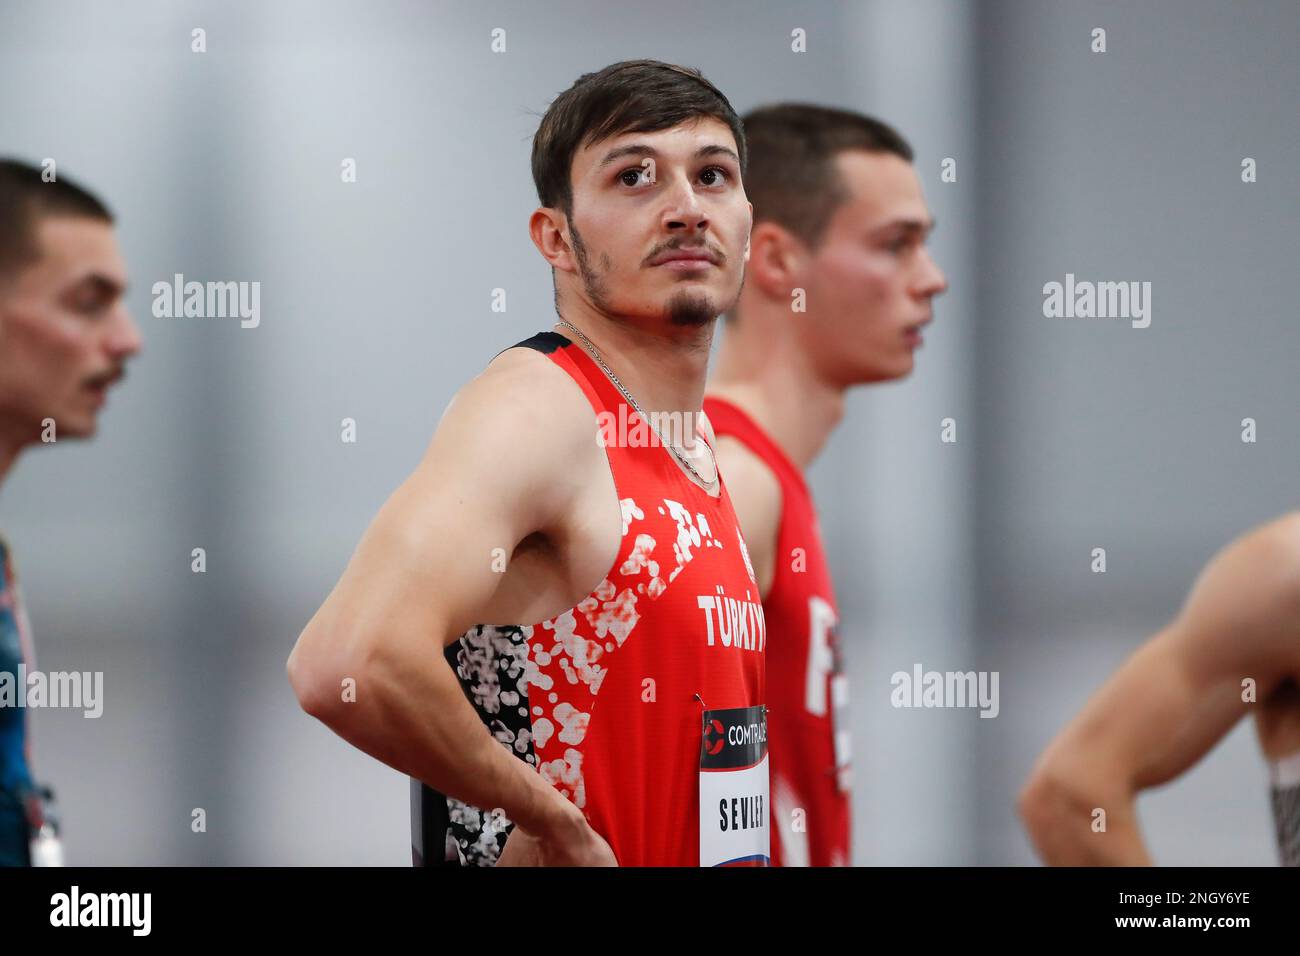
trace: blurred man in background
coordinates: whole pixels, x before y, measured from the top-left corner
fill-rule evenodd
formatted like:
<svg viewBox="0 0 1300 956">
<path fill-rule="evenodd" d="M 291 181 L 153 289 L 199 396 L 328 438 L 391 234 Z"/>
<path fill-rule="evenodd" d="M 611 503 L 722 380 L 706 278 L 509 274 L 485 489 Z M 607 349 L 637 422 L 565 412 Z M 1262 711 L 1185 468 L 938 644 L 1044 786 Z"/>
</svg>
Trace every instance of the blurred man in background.
<svg viewBox="0 0 1300 956">
<path fill-rule="evenodd" d="M 140 350 L 140 336 L 122 302 L 127 272 L 114 235 L 112 215 L 100 200 L 62 177 L 44 177 L 42 168 L 0 159 L 0 486 L 25 447 L 93 436 L 109 388 L 123 376 L 126 361 Z M 12 555 L 0 536 L 0 866 L 30 865 L 32 845 L 42 846 L 43 808 L 33 781 L 24 709 L 16 704 L 27 688 L 19 676 L 35 666 L 30 630 L 20 602 Z"/>
<path fill-rule="evenodd" d="M 728 319 L 717 364 L 703 406 L 717 436 L 719 464 L 734 502 L 757 578 L 769 633 L 768 682 L 773 864 L 782 865 L 847 865 L 850 856 L 848 694 L 836 632 L 837 608 L 814 507 L 803 475 L 842 416 L 846 391 L 857 384 L 897 380 L 910 374 L 922 329 L 932 318 L 932 299 L 946 290 L 946 280 L 924 246 L 933 226 L 906 140 L 884 123 L 855 113 L 811 105 L 785 104 L 754 110 L 743 119 L 751 156 L 745 182 L 755 218 L 744 290 Z"/>
</svg>

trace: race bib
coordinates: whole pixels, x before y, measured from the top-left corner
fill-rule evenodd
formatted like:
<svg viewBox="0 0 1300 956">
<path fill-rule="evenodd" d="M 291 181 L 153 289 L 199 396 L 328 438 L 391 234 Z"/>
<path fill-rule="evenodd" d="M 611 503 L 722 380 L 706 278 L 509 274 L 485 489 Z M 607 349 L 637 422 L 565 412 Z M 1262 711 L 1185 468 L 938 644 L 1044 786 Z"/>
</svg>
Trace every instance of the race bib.
<svg viewBox="0 0 1300 956">
<path fill-rule="evenodd" d="M 769 789 L 766 707 L 753 707 L 704 711 L 699 776 L 700 812 L 700 866 L 770 866 Z"/>
</svg>

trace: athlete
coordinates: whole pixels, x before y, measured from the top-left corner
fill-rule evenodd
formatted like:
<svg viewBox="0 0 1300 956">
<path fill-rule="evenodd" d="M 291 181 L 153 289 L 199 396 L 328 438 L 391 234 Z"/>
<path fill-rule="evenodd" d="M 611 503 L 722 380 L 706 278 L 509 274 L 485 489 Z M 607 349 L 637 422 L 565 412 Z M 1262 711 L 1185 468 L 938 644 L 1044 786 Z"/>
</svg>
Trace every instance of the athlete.
<svg viewBox="0 0 1300 956">
<path fill-rule="evenodd" d="M 750 156 L 745 185 L 756 215 L 745 286 L 727 321 L 715 373 L 708 384 L 704 409 L 717 434 L 719 463 L 732 494 L 758 581 L 768 630 L 768 688 L 773 862 L 782 865 L 847 865 L 850 854 L 848 691 L 836 630 L 838 615 L 815 508 L 803 475 L 843 415 L 846 391 L 855 385 L 901 379 L 911 372 L 922 329 L 932 318 L 932 299 L 946 290 L 946 280 L 924 246 L 933 225 L 906 141 L 888 125 L 855 113 L 805 104 L 784 104 L 755 110 L 743 118 Z"/>
<path fill-rule="evenodd" d="M 533 142 L 532 168 L 541 206 L 529 219 L 530 236 L 554 274 L 558 325 L 500 353 L 453 398 L 418 468 L 381 509 L 331 595 L 304 629 L 287 665 L 301 705 L 351 743 L 413 778 L 415 863 L 464 863 L 608 865 L 766 864 L 769 856 L 763 612 L 731 502 L 717 471 L 701 406 L 714 321 L 734 303 L 742 282 L 752 216 L 741 180 L 746 156 L 743 128 L 727 99 L 695 70 L 639 59 L 583 75 L 548 107 Z M 424 823 L 450 816 L 458 826 L 428 833 Z"/>
<path fill-rule="evenodd" d="M 100 200 L 59 174 L 47 182 L 42 169 L 12 160 L 0 160 L 0 486 L 22 451 L 30 446 L 93 436 L 109 388 L 123 376 L 126 362 L 141 349 L 140 336 L 122 301 L 127 272 L 115 238 L 112 216 Z M 33 780 L 25 713 L 16 703 L 27 688 L 18 675 L 35 666 L 29 625 L 18 592 L 16 571 L 8 545 L 0 537 L 0 865 L 31 865 L 30 847 L 45 845 L 43 805 Z"/>
<path fill-rule="evenodd" d="M 1135 803 L 1139 791 L 1171 781 L 1190 769 L 1244 716 L 1253 715 L 1259 743 L 1270 767 L 1272 804 L 1281 863 L 1300 867 L 1300 512 L 1294 512 L 1245 533 L 1213 557 L 1201 573 L 1178 615 L 1127 660 L 1044 751 L 1019 796 L 1019 812 L 1042 859 L 1050 865 L 1150 865 L 1137 821 Z"/>
</svg>

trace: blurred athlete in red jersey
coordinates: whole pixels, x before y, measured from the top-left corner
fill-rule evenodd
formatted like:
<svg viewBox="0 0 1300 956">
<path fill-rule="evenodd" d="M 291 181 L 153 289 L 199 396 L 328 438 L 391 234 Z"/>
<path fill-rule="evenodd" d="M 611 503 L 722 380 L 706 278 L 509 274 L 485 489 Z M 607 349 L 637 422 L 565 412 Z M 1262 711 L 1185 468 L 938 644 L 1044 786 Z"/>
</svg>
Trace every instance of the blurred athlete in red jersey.
<svg viewBox="0 0 1300 956">
<path fill-rule="evenodd" d="M 755 218 L 745 287 L 725 326 L 719 359 L 703 406 L 718 438 L 720 468 L 730 489 L 762 595 L 766 622 L 773 863 L 780 865 L 847 865 L 850 853 L 847 687 L 841 666 L 835 599 L 812 500 L 802 475 L 842 416 L 845 392 L 855 385 L 900 379 L 911 372 L 922 329 L 932 318 L 932 299 L 946 289 L 946 280 L 924 245 L 933 225 L 912 161 L 912 149 L 895 130 L 856 113 L 810 105 L 784 104 L 754 110 L 743 119 L 751 160 L 744 180 Z"/>
</svg>

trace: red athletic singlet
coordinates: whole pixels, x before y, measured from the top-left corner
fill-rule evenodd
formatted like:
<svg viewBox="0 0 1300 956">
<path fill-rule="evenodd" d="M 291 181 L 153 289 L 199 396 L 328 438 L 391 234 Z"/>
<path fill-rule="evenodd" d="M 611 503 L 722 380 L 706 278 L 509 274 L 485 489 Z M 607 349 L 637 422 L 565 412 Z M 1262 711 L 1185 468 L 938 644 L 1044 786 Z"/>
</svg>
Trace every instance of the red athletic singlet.
<svg viewBox="0 0 1300 956">
<path fill-rule="evenodd" d="M 718 437 L 729 435 L 740 441 L 764 462 L 780 483 L 782 504 L 773 582 L 764 606 L 769 633 L 767 699 L 770 712 L 769 753 L 772 795 L 773 865 L 848 865 L 850 852 L 849 745 L 847 717 L 847 682 L 843 674 L 837 632 L 838 615 L 815 508 L 803 475 L 774 441 L 742 410 L 726 400 L 706 396 L 704 410 Z"/>
<path fill-rule="evenodd" d="M 542 333 L 520 344 L 543 352 L 579 384 L 596 414 L 623 517 L 621 545 L 604 579 L 580 604 L 550 620 L 519 627 L 475 626 L 447 651 L 469 698 L 494 734 L 584 812 L 592 827 L 608 841 L 620 865 L 692 866 L 722 864 L 767 865 L 770 850 L 764 685 L 766 632 L 758 592 L 725 483 L 716 499 L 690 480 L 582 347 L 555 333 Z M 450 837 L 464 862 L 491 863 L 503 844 L 508 820 L 450 801 Z M 440 838 L 415 819 L 417 860 L 441 855 Z"/>
</svg>

